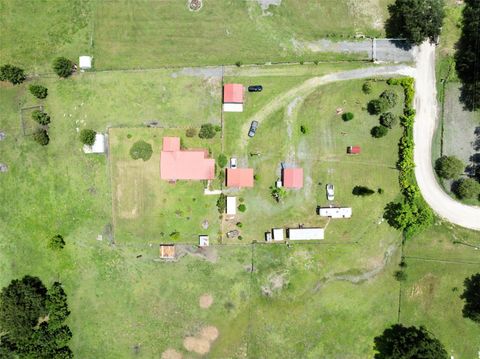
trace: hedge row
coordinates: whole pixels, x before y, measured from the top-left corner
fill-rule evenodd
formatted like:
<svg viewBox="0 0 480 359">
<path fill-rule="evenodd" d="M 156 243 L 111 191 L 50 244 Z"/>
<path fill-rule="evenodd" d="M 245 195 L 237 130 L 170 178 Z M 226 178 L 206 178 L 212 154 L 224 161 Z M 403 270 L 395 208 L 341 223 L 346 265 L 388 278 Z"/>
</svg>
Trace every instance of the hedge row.
<svg viewBox="0 0 480 359">
<path fill-rule="evenodd" d="M 397 167 L 400 171 L 399 178 L 399 182 L 403 198 L 402 202 L 398 203 L 392 203 L 387 206 L 385 216 L 391 225 L 404 231 L 405 238 L 409 238 L 427 228 L 433 221 L 433 213 L 428 205 L 423 198 L 416 182 L 414 171 L 414 152 L 413 129 L 415 115 L 415 111 L 413 107 L 414 91 L 414 82 L 413 78 L 401 78 L 399 79 L 390 79 L 386 82 L 390 85 L 400 85 L 404 89 L 405 99 L 405 103 L 404 112 L 400 119 L 400 123 L 404 130 L 401 138 L 399 142 L 399 159 L 397 163 Z"/>
</svg>

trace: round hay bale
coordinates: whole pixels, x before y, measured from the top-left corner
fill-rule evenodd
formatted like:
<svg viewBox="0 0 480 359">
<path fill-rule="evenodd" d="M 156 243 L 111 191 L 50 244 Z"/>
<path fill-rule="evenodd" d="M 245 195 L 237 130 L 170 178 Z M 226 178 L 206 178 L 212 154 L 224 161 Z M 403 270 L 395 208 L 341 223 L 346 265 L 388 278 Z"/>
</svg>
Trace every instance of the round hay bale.
<svg viewBox="0 0 480 359">
<path fill-rule="evenodd" d="M 210 343 L 214 341 L 218 338 L 219 334 L 219 333 L 218 329 L 214 326 L 205 326 L 207 327 L 203 327 L 200 333 L 200 336 L 205 339 L 209 341 Z"/>
<path fill-rule="evenodd" d="M 163 352 L 161 358 L 164 359 L 182 359 L 183 357 L 183 355 L 179 352 L 174 349 L 169 348 Z"/>
<path fill-rule="evenodd" d="M 198 354 L 203 355 L 207 354 L 210 350 L 210 342 L 207 340 L 202 338 L 192 337 L 186 337 L 183 342 L 185 349 L 191 352 L 194 352 Z"/>
</svg>

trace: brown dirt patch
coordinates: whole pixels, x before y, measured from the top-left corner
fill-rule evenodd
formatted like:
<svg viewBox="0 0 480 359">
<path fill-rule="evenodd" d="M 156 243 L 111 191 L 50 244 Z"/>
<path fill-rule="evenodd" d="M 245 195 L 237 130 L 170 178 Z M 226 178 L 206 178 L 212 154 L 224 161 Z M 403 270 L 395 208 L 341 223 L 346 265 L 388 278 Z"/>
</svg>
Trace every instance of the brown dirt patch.
<svg viewBox="0 0 480 359">
<path fill-rule="evenodd" d="M 210 343 L 207 339 L 194 337 L 186 337 L 183 342 L 185 349 L 191 352 L 194 352 L 201 355 L 207 354 L 210 350 Z"/>
<path fill-rule="evenodd" d="M 163 352 L 161 358 L 164 359 L 182 359 L 183 357 L 183 355 L 179 352 L 174 349 L 167 349 L 167 350 Z"/>
<path fill-rule="evenodd" d="M 213 303 L 213 296 L 207 293 L 200 296 L 199 301 L 199 306 L 203 309 L 208 309 Z"/>
<path fill-rule="evenodd" d="M 207 326 L 201 329 L 200 336 L 204 339 L 209 340 L 207 341 L 212 342 L 214 341 L 218 338 L 219 334 L 219 333 L 218 329 L 214 326 Z"/>
</svg>

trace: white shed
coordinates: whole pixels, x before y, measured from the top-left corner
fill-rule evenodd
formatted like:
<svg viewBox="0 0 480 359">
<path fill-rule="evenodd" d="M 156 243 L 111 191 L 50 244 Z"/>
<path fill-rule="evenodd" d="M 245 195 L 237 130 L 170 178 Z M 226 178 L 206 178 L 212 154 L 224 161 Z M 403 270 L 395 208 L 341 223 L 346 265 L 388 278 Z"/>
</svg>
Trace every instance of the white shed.
<svg viewBox="0 0 480 359">
<path fill-rule="evenodd" d="M 274 228 L 272 229 L 273 239 L 275 241 L 283 241 L 284 239 L 284 232 L 283 228 Z"/>
<path fill-rule="evenodd" d="M 86 145 L 83 146 L 83 149 L 84 153 L 89 153 L 87 154 L 94 153 L 105 153 L 106 148 L 105 145 L 105 136 L 106 135 L 97 133 L 95 137 L 95 141 L 93 145 L 92 146 Z"/>
<path fill-rule="evenodd" d="M 226 112 L 243 112 L 243 104 L 241 103 L 224 103 L 223 106 L 223 111 Z"/>
<path fill-rule="evenodd" d="M 79 68 L 82 70 L 88 70 L 92 68 L 92 57 L 90 56 L 80 56 L 79 59 Z"/>
<path fill-rule="evenodd" d="M 291 240 L 320 240 L 324 239 L 324 229 L 322 228 L 291 228 L 293 229 L 288 229 L 288 238 Z"/>
<path fill-rule="evenodd" d="M 320 212 L 318 214 L 323 217 L 338 218 L 351 218 L 352 214 L 352 208 L 344 207 L 321 207 L 318 212 Z"/>
<path fill-rule="evenodd" d="M 209 246 L 209 236 L 207 235 L 200 235 L 199 238 L 199 245 L 200 247 L 204 247 Z"/>
<path fill-rule="evenodd" d="M 235 215 L 237 206 L 236 205 L 236 197 L 231 196 L 227 196 L 227 215 Z"/>
</svg>

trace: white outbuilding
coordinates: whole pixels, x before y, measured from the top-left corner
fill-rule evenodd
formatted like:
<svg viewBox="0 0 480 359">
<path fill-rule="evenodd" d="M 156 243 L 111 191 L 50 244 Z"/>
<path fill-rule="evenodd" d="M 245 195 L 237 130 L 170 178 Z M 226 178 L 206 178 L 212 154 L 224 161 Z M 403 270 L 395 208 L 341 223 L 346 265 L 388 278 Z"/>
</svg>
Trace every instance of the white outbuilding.
<svg viewBox="0 0 480 359">
<path fill-rule="evenodd" d="M 92 146 L 86 145 L 83 146 L 83 152 L 89 154 L 94 153 L 98 154 L 105 153 L 106 149 L 105 142 L 105 135 L 103 134 L 97 133 L 95 137 L 95 141 L 93 145 Z"/>
<path fill-rule="evenodd" d="M 291 240 L 320 240 L 324 239 L 324 229 L 322 228 L 290 228 L 292 229 L 288 229 L 288 238 Z"/>
<path fill-rule="evenodd" d="M 274 228 L 272 229 L 273 239 L 275 241 L 283 241 L 284 239 L 284 232 L 283 228 Z"/>
<path fill-rule="evenodd" d="M 318 214 L 323 217 L 336 218 L 351 218 L 352 214 L 352 208 L 346 207 L 322 207 L 318 209 Z"/>
<path fill-rule="evenodd" d="M 92 57 L 90 56 L 80 56 L 79 59 L 79 66 L 80 70 L 90 70 L 92 67 Z"/>
<path fill-rule="evenodd" d="M 226 211 L 227 215 L 233 216 L 236 215 L 236 197 L 232 196 L 227 196 L 227 207 Z"/>
</svg>

